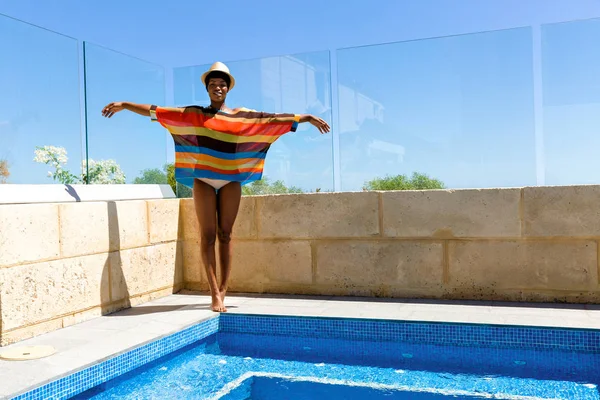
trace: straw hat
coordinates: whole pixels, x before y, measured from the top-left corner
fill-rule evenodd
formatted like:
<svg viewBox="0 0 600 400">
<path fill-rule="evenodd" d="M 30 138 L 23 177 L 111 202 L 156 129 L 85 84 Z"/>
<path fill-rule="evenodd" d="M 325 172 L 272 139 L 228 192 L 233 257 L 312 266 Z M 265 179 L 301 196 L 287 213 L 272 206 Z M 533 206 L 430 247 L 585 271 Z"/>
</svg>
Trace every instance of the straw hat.
<svg viewBox="0 0 600 400">
<path fill-rule="evenodd" d="M 231 74 L 228 68 L 224 63 L 220 62 L 215 62 L 201 77 L 201 81 L 204 83 L 205 87 L 207 83 L 206 80 L 207 75 L 211 73 L 211 72 L 218 71 L 224 73 L 229 76 L 230 80 L 229 90 L 230 90 L 234 87 L 235 83 L 235 79 L 234 78 Z"/>
</svg>

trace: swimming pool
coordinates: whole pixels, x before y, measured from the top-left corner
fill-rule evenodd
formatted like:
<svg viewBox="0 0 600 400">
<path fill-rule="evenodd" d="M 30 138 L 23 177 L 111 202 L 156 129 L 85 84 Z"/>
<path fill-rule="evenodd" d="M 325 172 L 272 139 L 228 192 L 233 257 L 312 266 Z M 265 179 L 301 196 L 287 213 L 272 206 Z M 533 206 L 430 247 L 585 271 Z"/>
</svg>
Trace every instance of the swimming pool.
<svg viewBox="0 0 600 400">
<path fill-rule="evenodd" d="M 600 331 L 594 330 L 413 322 L 377 320 L 226 314 L 221 315 L 103 362 L 26 394 L 21 398 L 128 399 L 216 399 L 228 400 L 305 399 L 443 399 L 447 398 L 562 399 L 600 399 L 597 385 L 600 381 Z"/>
</svg>

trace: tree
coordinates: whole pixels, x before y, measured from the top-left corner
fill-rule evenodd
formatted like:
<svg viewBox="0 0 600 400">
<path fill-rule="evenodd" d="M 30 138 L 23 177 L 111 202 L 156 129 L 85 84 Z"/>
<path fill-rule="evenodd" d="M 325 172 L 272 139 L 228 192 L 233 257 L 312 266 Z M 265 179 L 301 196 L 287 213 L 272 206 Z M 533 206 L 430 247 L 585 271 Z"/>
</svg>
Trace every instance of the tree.
<svg viewBox="0 0 600 400">
<path fill-rule="evenodd" d="M 431 178 L 425 174 L 414 172 L 410 178 L 405 175 L 387 176 L 383 178 L 376 178 L 366 182 L 363 190 L 372 191 L 401 190 L 419 190 L 442 189 L 444 188 L 444 184 L 439 180 Z"/>
<path fill-rule="evenodd" d="M 168 184 L 168 179 L 167 174 L 166 167 L 164 172 L 157 168 L 143 170 L 141 176 L 135 178 L 133 181 L 134 184 Z"/>
<path fill-rule="evenodd" d="M 163 169 L 161 170 L 157 168 L 144 170 L 141 172 L 141 176 L 135 178 L 133 182 L 135 184 L 169 184 L 176 195 L 180 198 L 185 198 L 192 197 L 192 189 L 177 183 L 175 177 L 175 167 L 174 163 L 169 163 L 164 165 Z"/>
<path fill-rule="evenodd" d="M 280 194 L 303 193 L 302 189 L 293 186 L 289 187 L 285 186 L 284 182 L 280 180 L 275 181 L 271 185 L 268 178 L 264 177 L 263 179 L 256 181 L 242 187 L 242 194 L 245 196 L 259 195 L 276 194 Z"/>
<path fill-rule="evenodd" d="M 193 197 L 193 193 L 191 188 L 188 187 L 178 183 L 176 183 L 176 190 L 175 192 L 178 198 L 189 198 Z"/>
<path fill-rule="evenodd" d="M 169 163 L 164 165 L 163 169 L 161 170 L 157 168 L 150 169 L 146 169 L 141 172 L 141 176 L 135 178 L 133 182 L 135 184 L 169 184 L 178 197 L 191 197 L 192 194 L 191 189 L 177 183 L 175 177 L 175 167 L 174 163 Z"/>
<path fill-rule="evenodd" d="M 175 167 L 174 163 L 170 163 L 165 166 L 165 170 L 167 175 L 167 182 L 171 187 L 176 194 L 177 192 L 177 183 L 175 177 Z"/>
<path fill-rule="evenodd" d="M 6 159 L 0 159 L 0 184 L 6 184 L 9 176 L 10 176 L 10 174 L 8 162 Z"/>
<path fill-rule="evenodd" d="M 174 192 L 178 198 L 188 198 L 192 197 L 192 190 L 184 185 L 177 183 L 175 176 L 175 167 L 174 163 L 170 163 L 165 165 L 164 169 L 166 174 L 167 182 L 171 187 Z"/>
</svg>

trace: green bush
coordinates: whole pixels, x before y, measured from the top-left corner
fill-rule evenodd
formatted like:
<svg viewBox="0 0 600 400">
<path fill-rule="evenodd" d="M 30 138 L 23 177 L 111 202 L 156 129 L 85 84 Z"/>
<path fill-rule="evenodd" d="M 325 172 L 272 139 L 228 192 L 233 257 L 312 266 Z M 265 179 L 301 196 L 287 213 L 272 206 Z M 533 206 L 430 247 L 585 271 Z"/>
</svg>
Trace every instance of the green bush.
<svg viewBox="0 0 600 400">
<path fill-rule="evenodd" d="M 292 186 L 290 187 L 285 186 L 284 182 L 280 180 L 270 183 L 268 178 L 264 177 L 263 179 L 253 182 L 242 187 L 242 193 L 244 196 L 261 195 L 276 194 L 280 194 L 303 193 L 303 190 L 297 187 Z"/>
<path fill-rule="evenodd" d="M 431 178 L 425 174 L 415 172 L 410 178 L 404 175 L 387 176 L 383 178 L 376 178 L 366 182 L 364 186 L 364 190 L 371 191 L 381 191 L 404 190 L 420 190 L 441 189 L 445 188 L 444 184 L 439 180 Z"/>
<path fill-rule="evenodd" d="M 141 176 L 135 178 L 133 182 L 135 184 L 169 184 L 174 192 L 180 197 L 191 197 L 191 189 L 188 188 L 181 185 L 177 185 L 175 178 L 175 167 L 173 163 L 169 163 L 164 166 L 162 170 L 157 168 L 144 170 L 141 172 Z"/>
<path fill-rule="evenodd" d="M 163 171 L 157 168 L 153 169 L 146 169 L 141 172 L 143 174 L 139 177 L 136 177 L 133 182 L 135 184 L 168 184 L 167 170 Z"/>
</svg>

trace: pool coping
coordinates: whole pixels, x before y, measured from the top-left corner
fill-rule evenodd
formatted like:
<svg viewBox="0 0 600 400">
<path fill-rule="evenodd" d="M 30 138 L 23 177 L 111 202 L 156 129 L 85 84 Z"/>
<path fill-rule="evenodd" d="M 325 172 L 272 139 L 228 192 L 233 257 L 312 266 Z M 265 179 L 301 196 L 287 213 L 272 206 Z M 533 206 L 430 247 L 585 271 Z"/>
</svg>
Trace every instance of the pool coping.
<svg viewBox="0 0 600 400">
<path fill-rule="evenodd" d="M 389 301 L 378 299 L 305 298 L 289 296 L 257 296 L 251 297 L 235 296 L 230 299 L 231 313 L 260 316 L 274 315 L 282 317 L 296 316 L 328 319 L 333 318 L 349 318 L 362 321 L 376 320 L 432 324 L 456 324 L 468 326 L 490 326 L 536 328 L 558 328 L 566 330 L 597 331 L 599 327 L 576 324 L 577 318 L 572 319 L 570 326 L 564 318 L 557 318 L 555 314 L 558 309 L 574 316 L 592 311 L 595 315 L 596 308 L 584 306 L 574 310 L 556 304 L 545 310 L 552 310 L 553 322 L 559 320 L 562 326 L 532 325 L 530 316 L 521 320 L 522 324 L 516 319 L 488 318 L 486 322 L 481 322 L 481 312 L 490 313 L 491 304 L 472 302 L 445 304 L 438 302 Z M 72 328 L 84 332 L 87 326 L 89 332 L 103 325 L 99 322 L 121 317 L 130 318 L 152 315 L 152 313 L 135 314 L 141 310 L 163 305 L 180 305 L 172 310 L 167 307 L 162 320 L 150 319 L 150 323 L 158 324 L 159 328 L 123 345 L 117 350 L 107 351 L 101 356 L 80 359 L 79 365 L 69 367 L 68 363 L 53 373 L 40 374 L 37 380 L 21 381 L 21 385 L 16 385 L 8 392 L 0 393 L 1 398 L 35 398 L 22 396 L 47 385 L 90 369 L 107 361 L 121 357 L 158 342 L 166 340 L 175 340 L 169 338 L 199 329 L 203 322 L 212 320 L 216 321 L 218 331 L 219 315 L 206 310 L 195 307 L 206 303 L 209 297 L 195 294 L 172 295 L 110 316 L 101 317 L 78 325 Z M 440 313 L 446 316 L 444 321 L 419 311 L 425 304 L 439 309 Z M 23 365 L 31 366 L 35 376 L 35 364 L 45 363 L 43 359 L 25 362 L 1 362 L 0 367 Z M 171 315 L 170 310 L 175 314 L 178 310 L 189 312 L 186 319 L 170 325 L 166 323 Z M 61 336 L 61 330 L 16 345 L 43 343 L 45 338 L 52 335 L 56 338 Z M 334 311 L 339 305 L 350 312 L 318 313 L 318 307 L 333 307 Z M 460 322 L 447 313 L 448 307 L 460 310 L 465 317 Z M 128 334 L 133 334 L 132 329 L 114 329 L 121 334 L 115 338 L 128 339 Z M 288 303 L 291 310 L 281 310 L 282 303 Z M 0 380 L 6 377 L 10 383 L 11 374 L 0 374 Z M 55 358 L 54 366 L 60 363 L 61 351 Z M 15 368 L 13 378 L 17 380 L 20 368 Z M 407 309 L 397 314 L 389 311 L 405 308 Z M 524 307 L 520 305 L 522 311 L 531 311 L 532 307 Z M 378 311 L 388 307 L 387 315 Z M 94 346 L 97 342 L 92 341 L 88 346 Z M 200 338 L 196 336 L 191 341 L 196 341 Z M 138 329 L 143 329 L 144 325 L 138 325 Z M 254 307 L 244 303 L 254 303 Z"/>
</svg>

